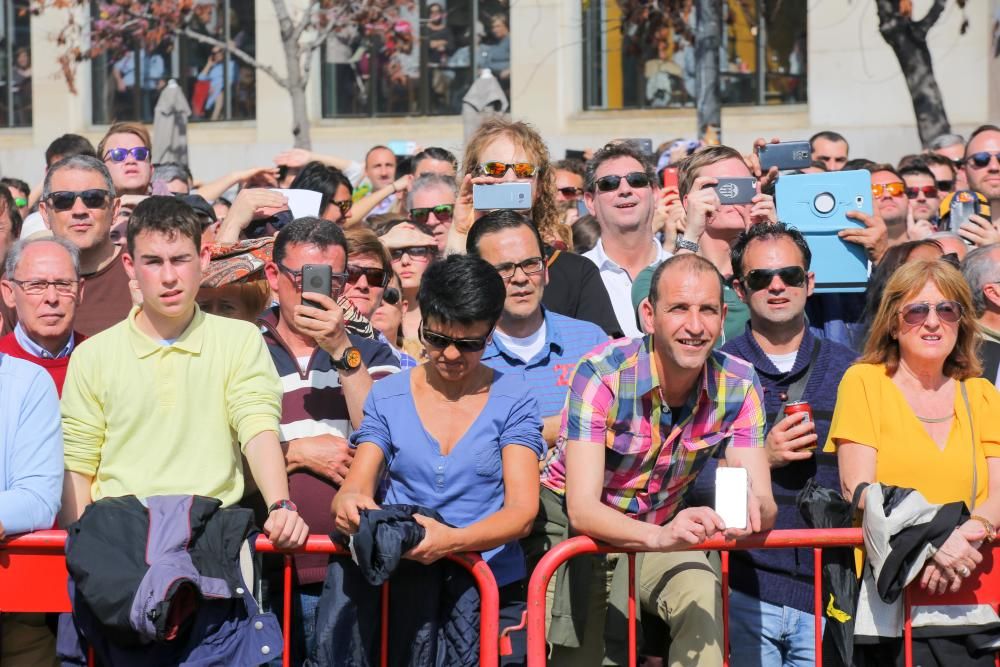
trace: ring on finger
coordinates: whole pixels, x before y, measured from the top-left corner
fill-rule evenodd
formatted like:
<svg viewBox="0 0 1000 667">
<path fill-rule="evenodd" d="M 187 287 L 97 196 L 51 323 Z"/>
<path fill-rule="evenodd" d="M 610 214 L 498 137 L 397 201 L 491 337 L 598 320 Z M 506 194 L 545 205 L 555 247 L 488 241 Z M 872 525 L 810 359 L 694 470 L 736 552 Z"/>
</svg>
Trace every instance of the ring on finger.
<svg viewBox="0 0 1000 667">
<path fill-rule="evenodd" d="M 969 568 L 964 566 L 962 566 L 962 567 L 958 569 L 958 573 L 962 578 L 966 578 L 970 576 L 971 572 Z"/>
</svg>

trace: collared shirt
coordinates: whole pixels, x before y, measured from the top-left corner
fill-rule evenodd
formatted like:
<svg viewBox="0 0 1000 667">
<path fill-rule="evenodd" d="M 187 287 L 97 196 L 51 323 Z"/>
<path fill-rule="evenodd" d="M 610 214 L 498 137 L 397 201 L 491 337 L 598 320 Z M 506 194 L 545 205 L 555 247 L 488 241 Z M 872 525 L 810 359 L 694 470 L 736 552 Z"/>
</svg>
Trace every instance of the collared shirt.
<svg viewBox="0 0 1000 667">
<path fill-rule="evenodd" d="M 722 445 L 734 447 L 762 447 L 764 442 L 764 419 L 761 385 L 751 364 L 715 350 L 710 353 L 697 386 L 676 416 L 664 401 L 655 361 L 652 335 L 640 339 L 612 341 L 585 356 L 572 377 L 559 441 L 543 472 L 541 483 L 559 494 L 565 493 L 565 446 L 571 440 L 606 446 L 602 502 L 636 519 L 662 525 L 672 518 L 686 489 L 711 455 Z"/>
<path fill-rule="evenodd" d="M 508 350 L 497 336 L 493 336 L 482 357 L 482 363 L 497 370 L 520 372 L 539 406 L 541 416 L 546 417 L 560 413 L 566 401 L 570 377 L 579 360 L 587 353 L 608 340 L 608 336 L 595 324 L 571 318 L 543 309 L 545 338 L 541 351 L 526 362 Z"/>
<path fill-rule="evenodd" d="M 15 338 L 20 346 L 27 352 L 41 359 L 55 359 L 69 357 L 75 345 L 74 335 L 71 331 L 66 345 L 54 356 L 47 350 L 33 341 L 24 330 L 19 322 L 14 329 Z"/>
<path fill-rule="evenodd" d="M 613 306 L 616 318 L 622 330 L 627 338 L 638 338 L 644 333 L 639 329 L 635 311 L 632 306 L 631 294 L 633 279 L 625 269 L 620 266 L 606 254 L 600 238 L 595 247 L 582 255 L 597 265 Z M 671 257 L 672 253 L 665 250 L 655 239 L 651 237 L 650 242 L 655 250 L 655 260 L 648 266 L 654 266 Z"/>
</svg>

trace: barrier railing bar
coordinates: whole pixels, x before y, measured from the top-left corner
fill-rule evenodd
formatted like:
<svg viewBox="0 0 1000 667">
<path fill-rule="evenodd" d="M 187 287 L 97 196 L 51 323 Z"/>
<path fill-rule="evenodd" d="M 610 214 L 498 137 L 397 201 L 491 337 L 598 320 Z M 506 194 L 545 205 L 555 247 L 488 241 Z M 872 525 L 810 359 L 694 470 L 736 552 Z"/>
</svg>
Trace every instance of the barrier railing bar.
<svg viewBox="0 0 1000 667">
<path fill-rule="evenodd" d="M 386 583 L 381 586 L 381 611 L 380 658 L 380 663 L 381 667 L 388 667 L 388 634 L 389 612 L 389 585 Z"/>
<path fill-rule="evenodd" d="M 292 605 L 292 573 L 293 557 L 287 553 L 283 558 L 283 621 L 282 625 L 283 643 L 283 652 L 282 661 L 283 667 L 291 667 L 291 661 L 290 657 L 291 649 L 291 627 Z"/>
<path fill-rule="evenodd" d="M 628 602 L 628 615 L 629 665 L 637 665 L 637 616 L 635 583 L 636 573 L 636 553 L 627 553 L 628 565 L 629 599 Z"/>
<path fill-rule="evenodd" d="M 729 614 L 729 553 L 723 550 L 720 554 L 721 584 L 721 594 L 723 625 L 723 667 L 728 667 L 729 663 L 729 626 L 728 622 Z"/>
<path fill-rule="evenodd" d="M 822 620 L 822 548 L 813 548 L 814 564 L 814 647 L 815 665 L 823 665 L 822 636 L 823 627 Z"/>
</svg>

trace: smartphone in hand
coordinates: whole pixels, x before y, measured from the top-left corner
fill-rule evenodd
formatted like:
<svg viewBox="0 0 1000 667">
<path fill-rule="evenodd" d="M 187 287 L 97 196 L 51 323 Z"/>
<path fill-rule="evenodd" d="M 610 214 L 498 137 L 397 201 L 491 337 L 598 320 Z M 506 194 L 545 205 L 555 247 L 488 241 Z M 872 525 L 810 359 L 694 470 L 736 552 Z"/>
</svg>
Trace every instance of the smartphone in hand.
<svg viewBox="0 0 1000 667">
<path fill-rule="evenodd" d="M 745 468 L 720 467 L 716 468 L 715 493 L 715 511 L 722 519 L 727 529 L 746 529 L 748 524 L 748 474 Z"/>
<path fill-rule="evenodd" d="M 753 177 L 722 177 L 717 179 L 717 183 L 714 188 L 722 205 L 739 205 L 752 203 L 753 197 L 757 196 L 757 180 Z"/>
<path fill-rule="evenodd" d="M 498 209 L 527 210 L 532 208 L 532 184 L 528 182 L 504 182 L 491 184 L 473 184 L 473 206 L 475 210 L 493 210 Z"/>
<path fill-rule="evenodd" d="M 766 144 L 758 149 L 758 155 L 762 171 L 766 172 L 772 167 L 776 167 L 780 170 L 790 170 L 808 168 L 812 163 L 810 145 L 808 141 L 793 141 L 774 144 Z"/>
<path fill-rule="evenodd" d="M 302 293 L 310 292 L 328 295 L 332 295 L 332 271 L 330 266 L 325 264 L 307 264 L 302 267 Z M 316 308 L 323 309 L 325 307 L 314 301 L 302 298 L 301 304 Z"/>
</svg>

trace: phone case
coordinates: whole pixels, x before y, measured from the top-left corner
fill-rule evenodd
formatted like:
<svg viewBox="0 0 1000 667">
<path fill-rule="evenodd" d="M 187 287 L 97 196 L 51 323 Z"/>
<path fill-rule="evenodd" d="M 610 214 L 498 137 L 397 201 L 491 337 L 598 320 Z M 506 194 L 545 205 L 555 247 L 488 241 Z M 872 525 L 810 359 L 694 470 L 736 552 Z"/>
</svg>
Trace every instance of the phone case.
<svg viewBox="0 0 1000 667">
<path fill-rule="evenodd" d="M 716 471 L 715 490 L 715 511 L 721 517 L 727 528 L 745 529 L 747 525 L 748 513 L 747 501 L 748 483 L 748 475 L 745 468 L 718 467 Z"/>
<path fill-rule="evenodd" d="M 494 184 L 479 184 L 473 186 L 473 205 L 475 210 L 488 210 L 501 209 L 524 210 L 530 209 L 532 204 L 531 182 L 505 182 Z"/>
<path fill-rule="evenodd" d="M 761 147 L 758 152 L 759 159 L 762 170 L 767 171 L 773 166 L 778 167 L 779 170 L 789 170 L 806 168 L 812 164 L 810 143 L 805 141 L 794 141 L 775 144 L 767 144 Z"/>
<path fill-rule="evenodd" d="M 717 179 L 718 183 L 714 187 L 722 205 L 734 205 L 751 204 L 753 197 L 757 195 L 757 182 L 756 178 L 750 177 L 722 177 Z"/>
<path fill-rule="evenodd" d="M 847 217 L 846 212 L 852 210 L 873 215 L 873 205 L 870 172 L 865 169 L 824 173 L 780 176 L 776 185 L 776 206 L 779 221 L 796 228 L 804 235 L 812 253 L 811 269 L 815 274 L 815 292 L 863 292 L 867 283 L 869 274 L 869 263 L 864 247 L 841 240 L 837 235 L 840 230 L 851 227 L 863 227 L 862 223 Z"/>
</svg>

